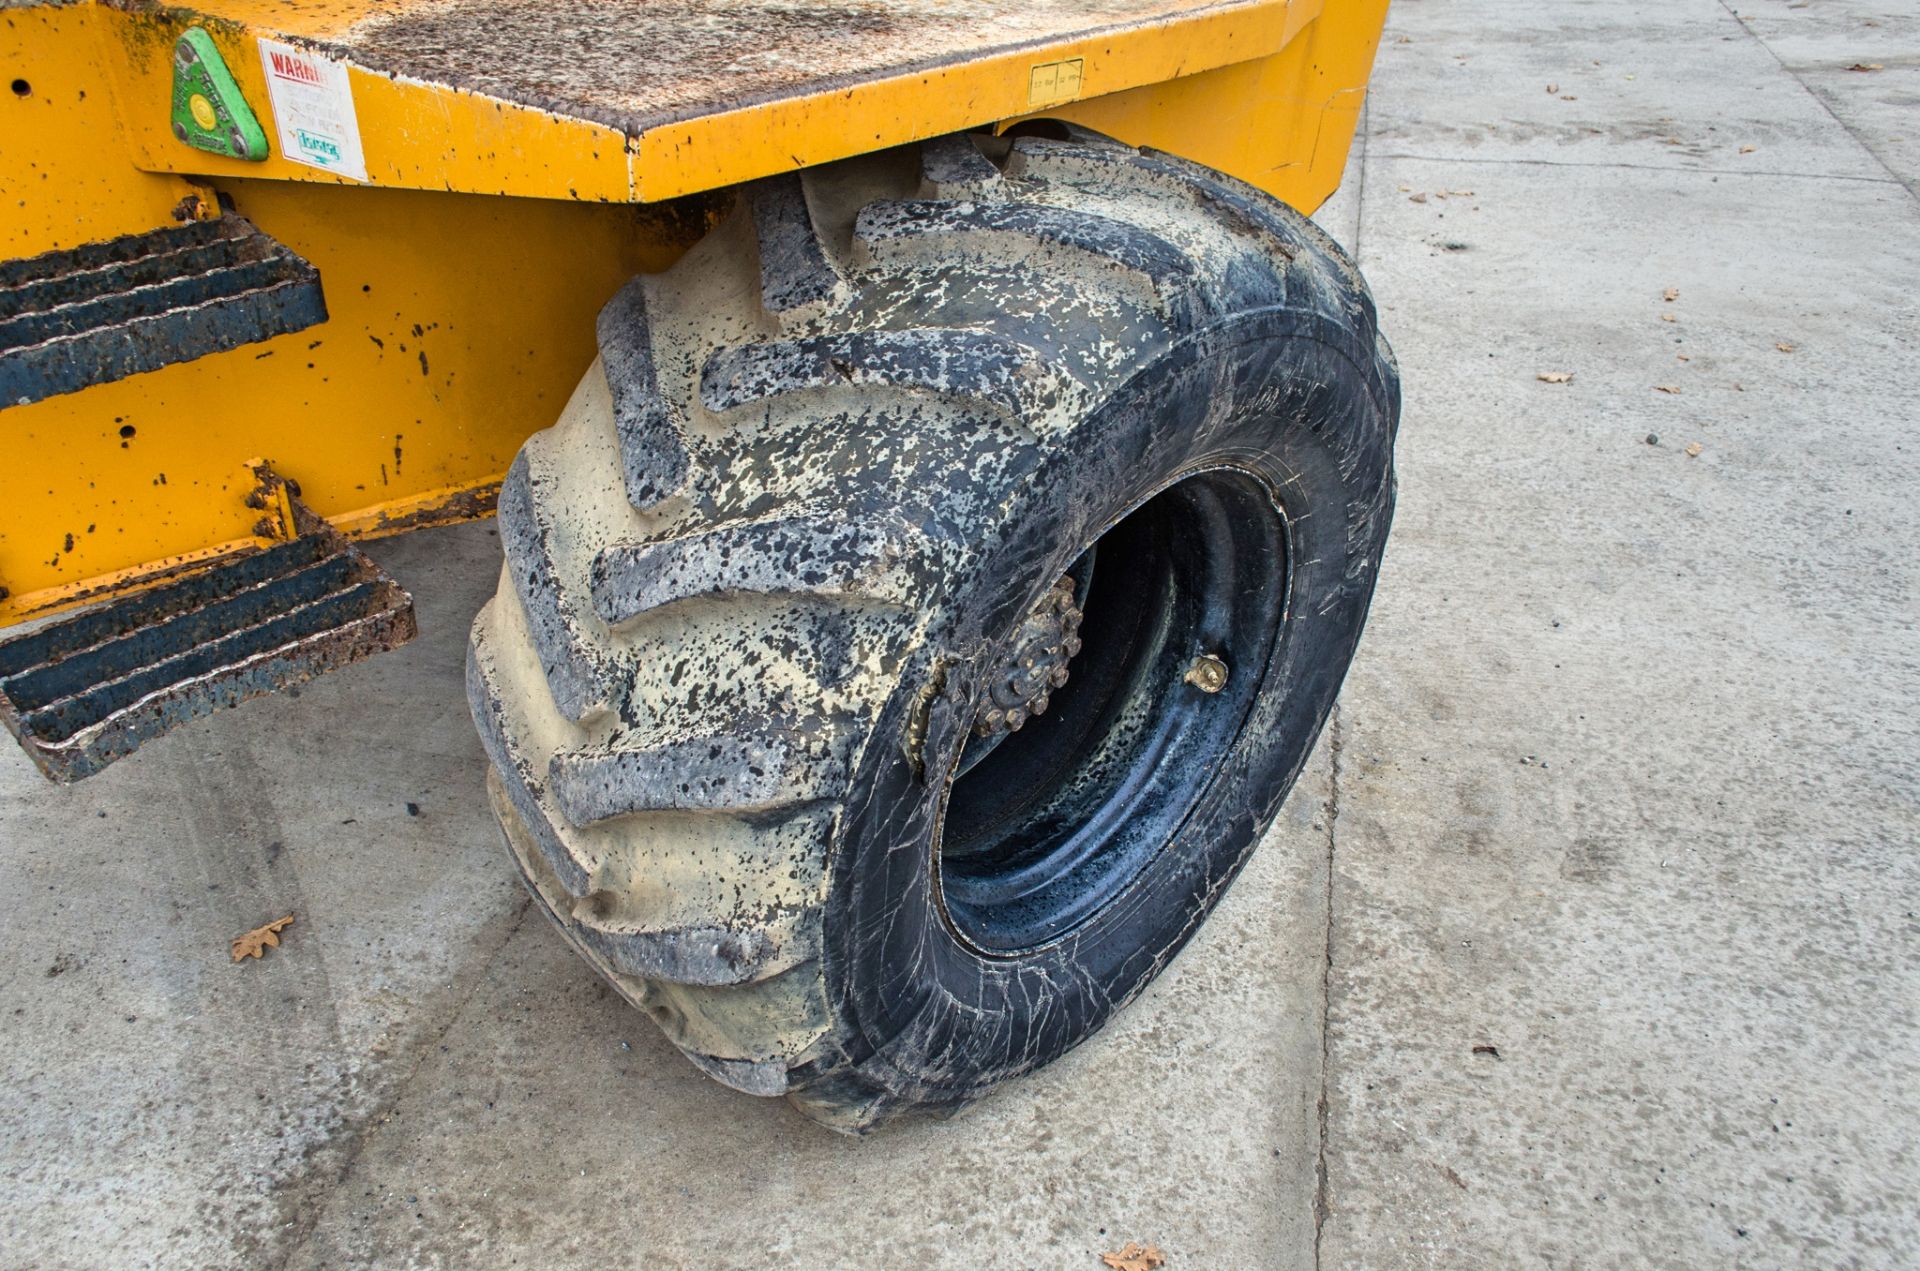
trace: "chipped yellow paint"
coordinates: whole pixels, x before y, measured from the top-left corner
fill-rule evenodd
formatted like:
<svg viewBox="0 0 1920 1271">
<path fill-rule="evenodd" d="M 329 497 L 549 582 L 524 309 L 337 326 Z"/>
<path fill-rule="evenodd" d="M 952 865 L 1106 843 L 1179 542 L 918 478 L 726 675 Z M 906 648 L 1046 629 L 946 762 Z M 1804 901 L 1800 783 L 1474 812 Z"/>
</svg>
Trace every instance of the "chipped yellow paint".
<svg viewBox="0 0 1920 1271">
<path fill-rule="evenodd" d="M 0 92 L 0 258 L 15 258 L 145 230 L 168 223 L 174 208 L 193 190 L 179 177 L 140 171 L 126 160 L 114 99 L 96 56 L 98 30 L 106 15 L 91 5 L 3 9 L 5 24 L 0 30 L 0 57 L 5 82 L 17 81 L 27 89 Z"/>
<path fill-rule="evenodd" d="M 286 38 L 285 24 L 246 25 L 184 10 L 136 11 L 100 9 L 104 60 L 120 109 L 125 141 L 137 166 L 150 171 L 199 173 L 210 177 L 359 185 L 354 179 L 289 160 L 279 152 L 257 37 Z M 349 80 L 366 152 L 369 183 L 377 186 L 603 202 L 633 201 L 625 138 L 613 128 L 442 86 L 409 82 L 350 65 Z M 194 149 L 179 142 L 169 129 L 173 44 L 189 26 L 206 28 L 249 104 L 268 129 L 270 156 L 258 164 Z M 260 6 L 263 20 L 278 9 Z"/>
<path fill-rule="evenodd" d="M 1159 82 L 1274 53 L 1319 10 L 1322 0 L 1270 0 L 1227 8 L 1172 13 L 1160 21 L 787 96 L 648 126 L 627 137 L 612 127 L 440 84 L 421 82 L 347 63 L 372 185 L 599 201 L 658 201 L 979 125 L 1029 110 L 1037 100 L 1065 102 Z M 193 9 L 101 9 L 108 55 L 136 164 L 148 170 L 327 183 L 352 181 L 272 154 L 263 165 L 209 155 L 180 146 L 167 127 L 172 43 L 189 25 L 205 26 L 256 113 L 268 117 L 266 82 L 255 47 L 259 36 L 327 44 L 364 19 L 406 9 L 387 0 L 338 0 L 295 7 L 267 0 L 204 0 Z M 1037 66 L 1056 66 L 1049 97 L 1035 99 Z"/>
<path fill-rule="evenodd" d="M 90 389 L 0 411 L 0 431 L 10 454 L 0 486 L 0 623 L 108 590 L 135 577 L 250 546 L 260 513 L 244 502 L 255 481 L 245 461 L 262 456 L 302 487 L 304 503 L 364 534 L 432 522 L 421 512 L 467 488 L 498 480 L 526 435 L 551 423 L 595 353 L 593 314 L 634 273 L 665 268 L 699 229 L 674 236 L 657 212 L 639 208 L 261 181 L 220 183 L 240 212 L 320 268 L 330 318 L 319 326 Z"/>
<path fill-rule="evenodd" d="M 20 257 L 217 214 L 216 195 L 318 266 L 331 318 L 322 326 L 0 413 L 8 459 L 0 483 L 0 626 L 259 546 L 247 460 L 261 456 L 302 485 L 303 501 L 355 537 L 482 515 L 523 438 L 551 423 L 594 355 L 593 315 L 632 273 L 665 268 L 704 227 L 705 206 L 653 210 L 619 205 L 662 200 L 932 136 L 1044 114 L 1200 160 L 1311 211 L 1339 183 L 1387 0 L 1277 0 L 1217 6 L 1170 0 L 1165 20 L 697 114 L 636 132 L 355 66 L 349 71 L 371 179 L 365 185 L 272 155 L 257 165 L 183 147 L 168 132 L 172 45 L 188 24 L 204 25 L 274 138 L 256 39 L 263 34 L 324 47 L 373 13 L 418 8 L 422 0 L 203 0 L 197 11 L 77 3 L 8 4 L 0 31 L 0 61 L 29 91 L 0 94 L 0 258 Z"/>
<path fill-rule="evenodd" d="M 441 487 L 330 518 L 330 523 L 349 538 L 362 539 L 375 538 L 410 530 L 474 519 L 491 514 L 502 483 L 499 475 L 488 478 Z"/>
</svg>

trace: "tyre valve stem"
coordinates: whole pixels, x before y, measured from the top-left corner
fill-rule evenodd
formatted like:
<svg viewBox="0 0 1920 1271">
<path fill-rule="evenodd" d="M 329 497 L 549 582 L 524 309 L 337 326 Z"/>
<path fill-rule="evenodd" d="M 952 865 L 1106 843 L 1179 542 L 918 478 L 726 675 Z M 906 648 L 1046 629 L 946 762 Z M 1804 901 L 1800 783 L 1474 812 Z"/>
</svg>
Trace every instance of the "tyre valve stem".
<svg viewBox="0 0 1920 1271">
<path fill-rule="evenodd" d="M 1207 694 L 1216 694 L 1223 690 L 1229 680 L 1229 669 L 1225 661 L 1216 655 L 1208 653 L 1197 656 L 1182 677 L 1184 682 L 1195 686 Z"/>
</svg>

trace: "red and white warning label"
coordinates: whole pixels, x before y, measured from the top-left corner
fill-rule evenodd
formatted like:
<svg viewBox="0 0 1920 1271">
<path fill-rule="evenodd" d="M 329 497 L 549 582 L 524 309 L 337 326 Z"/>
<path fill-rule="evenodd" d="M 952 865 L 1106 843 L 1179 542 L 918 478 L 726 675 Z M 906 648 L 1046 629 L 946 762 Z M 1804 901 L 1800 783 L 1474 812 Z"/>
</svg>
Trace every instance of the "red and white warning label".
<svg viewBox="0 0 1920 1271">
<path fill-rule="evenodd" d="M 363 181 L 368 177 L 346 64 L 263 37 L 258 42 L 281 154 L 290 160 Z"/>
</svg>

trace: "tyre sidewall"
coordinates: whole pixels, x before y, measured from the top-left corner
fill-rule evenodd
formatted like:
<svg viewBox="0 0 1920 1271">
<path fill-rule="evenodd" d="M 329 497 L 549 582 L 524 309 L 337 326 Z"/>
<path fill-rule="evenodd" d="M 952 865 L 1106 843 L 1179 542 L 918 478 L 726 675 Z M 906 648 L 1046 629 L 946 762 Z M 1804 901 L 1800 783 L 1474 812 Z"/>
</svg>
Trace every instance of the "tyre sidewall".
<svg viewBox="0 0 1920 1271">
<path fill-rule="evenodd" d="M 1319 315 L 1268 309 L 1219 324 L 1180 343 L 1143 369 L 1058 445 L 1011 501 L 978 566 L 942 601 L 947 620 L 904 674 L 858 767 L 831 864 L 822 969 L 838 1027 L 794 1085 L 831 1087 L 833 1102 L 864 1105 L 875 1120 L 895 1106 L 956 1107 L 1010 1077 L 1040 1067 L 1091 1034 L 1144 987 L 1197 929 L 1244 863 L 1304 764 L 1332 706 L 1361 631 L 1389 521 L 1393 494 L 1390 453 L 1397 406 L 1368 334 Z M 937 904 L 935 848 L 945 773 L 973 716 L 963 694 L 926 695 L 946 665 L 979 654 L 1023 615 L 1088 542 L 1159 490 L 1192 473 L 1223 467 L 1250 473 L 1268 488 L 1288 523 L 1288 606 L 1246 721 L 1182 826 L 1112 901 L 1063 937 L 1039 949 L 1010 956 L 984 956 L 951 930 Z M 923 755 L 901 743 L 918 713 L 926 728 Z"/>
</svg>

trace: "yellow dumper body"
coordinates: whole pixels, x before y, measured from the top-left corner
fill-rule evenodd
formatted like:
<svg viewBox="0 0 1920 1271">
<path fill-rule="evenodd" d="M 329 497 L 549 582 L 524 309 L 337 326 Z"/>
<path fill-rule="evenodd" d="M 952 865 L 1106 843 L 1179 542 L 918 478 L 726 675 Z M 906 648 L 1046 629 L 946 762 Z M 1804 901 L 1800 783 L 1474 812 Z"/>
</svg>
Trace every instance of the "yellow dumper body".
<svg viewBox="0 0 1920 1271">
<path fill-rule="evenodd" d="M 305 505 L 352 539 L 484 515 L 521 441 L 551 422 L 594 355 L 594 315 L 632 274 L 665 268 L 723 212 L 735 184 L 947 133 L 1058 118 L 1200 161 L 1312 211 L 1338 184 L 1384 17 L 1385 0 L 886 0 L 819 8 L 769 0 L 313 0 L 212 0 L 192 6 L 8 1 L 0 15 L 0 265 L 31 281 L 31 258 L 209 220 L 237 217 L 317 270 L 325 319 L 211 351 L 146 349 L 150 370 L 0 401 L 0 625 L 137 588 L 289 538 L 298 530 L 262 493 L 261 463 L 293 483 Z M 213 148 L 186 138 L 204 124 Z"/>
</svg>

